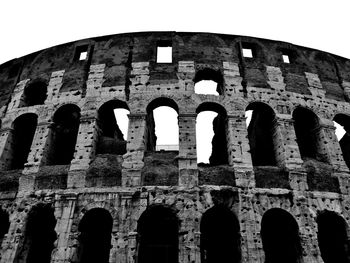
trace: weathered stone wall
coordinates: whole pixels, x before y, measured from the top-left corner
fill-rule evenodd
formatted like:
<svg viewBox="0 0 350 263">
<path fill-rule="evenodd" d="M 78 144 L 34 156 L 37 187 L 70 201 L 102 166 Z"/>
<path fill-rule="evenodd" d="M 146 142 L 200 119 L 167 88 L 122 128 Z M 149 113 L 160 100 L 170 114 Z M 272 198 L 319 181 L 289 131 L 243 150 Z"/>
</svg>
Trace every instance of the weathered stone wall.
<svg viewBox="0 0 350 263">
<path fill-rule="evenodd" d="M 350 191 L 349 170 L 345 163 L 332 121 L 337 113 L 350 114 L 350 60 L 320 51 L 281 42 L 247 37 L 202 33 L 146 32 L 107 36 L 83 40 L 46 49 L 0 65 L 0 111 L 1 119 L 0 142 L 0 206 L 9 216 L 10 226 L 1 243 L 1 262 L 24 262 L 20 255 L 26 254 L 26 223 L 30 210 L 39 204 L 49 204 L 54 210 L 57 238 L 53 245 L 51 263 L 78 262 L 79 224 L 85 213 L 94 208 L 106 209 L 113 219 L 109 262 L 136 262 L 138 250 L 138 219 L 147 208 L 158 205 L 171 208 L 179 220 L 179 262 L 201 263 L 200 246 L 200 222 L 205 211 L 212 207 L 220 192 L 230 191 L 235 198 L 229 203 L 220 199 L 238 218 L 240 229 L 242 262 L 264 262 L 265 256 L 260 232 L 262 217 L 270 208 L 282 208 L 293 216 L 299 227 L 303 262 L 323 262 L 318 244 L 317 216 L 324 211 L 333 211 L 350 224 Z M 204 103 L 214 103 L 226 109 L 227 164 L 197 167 L 195 126 L 198 107 Z M 245 119 L 245 110 L 251 102 L 261 102 L 270 106 L 275 113 L 273 138 L 276 166 L 253 167 Z M 124 155 L 96 154 L 99 133 L 98 109 L 111 99 L 125 102 L 130 110 L 127 149 Z M 153 152 L 147 147 L 153 127 L 148 123 L 147 106 L 157 98 L 169 98 L 177 105 L 179 126 L 179 152 Z M 80 123 L 73 160 L 67 165 L 48 165 L 47 160 L 54 127 L 53 116 L 57 109 L 66 104 L 74 104 L 80 108 Z M 313 111 L 319 117 L 318 143 L 321 153 L 327 157 L 325 162 L 302 158 L 298 148 L 292 114 L 297 107 L 304 107 Z M 28 158 L 23 170 L 8 170 L 7 161 L 11 158 L 13 122 L 24 113 L 37 114 L 38 122 Z M 194 89 L 196 73 L 205 68 L 221 72 L 223 91 L 220 96 L 195 94 Z M 20 104 L 26 85 L 38 79 L 47 84 L 47 97 L 44 104 L 24 107 Z M 172 48 L 172 63 L 156 63 L 158 41 L 170 41 Z M 253 48 L 254 58 L 243 57 L 241 48 Z M 87 58 L 83 60 L 76 59 L 78 50 L 87 50 Z M 291 63 L 283 63 L 282 54 L 288 54 Z"/>
</svg>

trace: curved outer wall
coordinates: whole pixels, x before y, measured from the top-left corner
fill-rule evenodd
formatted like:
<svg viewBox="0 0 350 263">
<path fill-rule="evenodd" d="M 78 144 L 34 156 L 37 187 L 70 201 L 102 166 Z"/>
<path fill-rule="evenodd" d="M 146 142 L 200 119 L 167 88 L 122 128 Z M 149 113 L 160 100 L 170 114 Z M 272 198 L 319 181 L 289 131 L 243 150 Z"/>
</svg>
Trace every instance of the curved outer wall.
<svg viewBox="0 0 350 263">
<path fill-rule="evenodd" d="M 9 215 L 10 227 L 1 244 L 1 262 L 21 262 L 17 255 L 22 253 L 27 219 L 31 209 L 39 204 L 50 204 L 54 211 L 57 237 L 52 252 L 51 262 L 78 262 L 76 256 L 79 243 L 79 223 L 86 212 L 93 208 L 105 208 L 113 218 L 113 224 L 109 262 L 136 262 L 138 248 L 138 219 L 147 208 L 158 204 L 172 209 L 179 220 L 179 262 L 201 262 L 200 249 L 200 225 L 202 214 L 216 203 L 225 204 L 238 218 L 240 230 L 242 262 L 264 262 L 265 256 L 260 232 L 263 213 L 272 208 L 280 208 L 289 212 L 298 223 L 303 262 L 323 262 L 317 239 L 317 216 L 325 210 L 336 212 L 349 224 L 350 208 L 349 170 L 344 160 L 332 121 L 336 113 L 350 114 L 350 60 L 331 54 L 287 43 L 248 37 L 202 33 L 147 32 L 115 35 L 82 40 L 46 49 L 0 65 L 0 113 L 1 117 L 0 144 L 0 205 Z M 226 127 L 228 164 L 215 166 L 198 166 L 196 162 L 196 110 L 203 102 L 213 102 L 223 106 L 227 113 Z M 263 102 L 270 106 L 276 114 L 274 140 L 277 165 L 253 167 L 245 119 L 245 109 L 253 102 Z M 154 98 L 168 97 L 177 104 L 179 128 L 179 152 L 146 152 L 146 138 L 150 128 L 147 124 L 147 106 Z M 112 98 L 125 102 L 130 110 L 127 151 L 124 155 L 97 155 L 96 151 L 98 136 L 98 109 Z M 54 113 L 64 104 L 76 104 L 80 110 L 80 122 L 73 160 L 67 165 L 48 165 L 47 154 Z M 326 156 L 327 163 L 301 159 L 293 124 L 292 112 L 300 106 L 310 109 L 318 116 L 322 131 L 320 135 L 322 151 Z M 10 138 L 14 128 L 14 119 L 26 113 L 36 113 L 37 125 L 27 161 L 22 169 L 6 169 L 11 150 Z M 223 88 L 220 96 L 194 94 L 195 74 L 203 69 L 213 69 L 221 74 Z M 25 88 L 39 79 L 47 85 L 47 95 L 43 105 L 21 106 Z M 158 43 L 169 43 L 172 47 L 172 63 L 155 63 Z M 242 57 L 241 47 L 252 47 L 254 58 Z M 75 56 L 80 49 L 88 51 L 87 60 L 78 60 Z M 283 63 L 282 56 L 287 51 L 292 63 Z M 146 182 L 144 177 L 147 173 L 156 175 Z M 155 168 L 154 159 L 164 164 Z M 225 183 L 214 178 L 225 176 Z M 166 178 L 172 170 L 172 179 Z"/>
</svg>

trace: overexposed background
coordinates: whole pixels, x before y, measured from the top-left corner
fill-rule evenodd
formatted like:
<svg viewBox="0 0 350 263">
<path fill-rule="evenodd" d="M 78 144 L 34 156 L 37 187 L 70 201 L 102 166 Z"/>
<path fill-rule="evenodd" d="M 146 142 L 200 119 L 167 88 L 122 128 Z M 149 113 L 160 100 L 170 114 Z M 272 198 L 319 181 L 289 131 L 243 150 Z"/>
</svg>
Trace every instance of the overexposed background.
<svg viewBox="0 0 350 263">
<path fill-rule="evenodd" d="M 9 1 L 3 0 L 0 4 L 0 64 L 17 57 L 56 45 L 85 38 L 129 32 L 150 31 L 183 31 L 219 33 L 251 36 L 283 41 L 322 50 L 338 55 L 350 58 L 350 36 L 349 32 L 350 20 L 350 0 L 296 0 L 292 1 L 276 0 L 242 0 L 238 1 L 222 0 L 211 1 L 203 0 L 180 0 L 176 1 L 156 0 L 132 0 L 126 1 L 98 0 L 13 0 Z"/>
</svg>

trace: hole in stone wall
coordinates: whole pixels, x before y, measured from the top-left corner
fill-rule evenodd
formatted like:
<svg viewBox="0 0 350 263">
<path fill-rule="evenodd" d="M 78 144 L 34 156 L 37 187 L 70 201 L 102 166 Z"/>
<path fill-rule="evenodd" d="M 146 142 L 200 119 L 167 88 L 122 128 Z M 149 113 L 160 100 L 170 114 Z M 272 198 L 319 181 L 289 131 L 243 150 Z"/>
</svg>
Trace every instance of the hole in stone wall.
<svg viewBox="0 0 350 263">
<path fill-rule="evenodd" d="M 42 81 L 37 81 L 28 85 L 24 90 L 21 102 L 20 107 L 26 107 L 36 105 L 40 105 L 44 104 L 45 101 L 47 96 L 47 84 Z"/>
<path fill-rule="evenodd" d="M 1 245 L 5 235 L 8 233 L 9 228 L 10 224 L 9 220 L 9 216 L 7 212 L 1 209 L 0 210 L 0 245 Z"/>
<path fill-rule="evenodd" d="M 322 162 L 328 162 L 327 154 L 322 151 L 320 134 L 321 130 L 318 117 L 312 111 L 301 107 L 297 107 L 293 112 L 294 127 L 296 135 L 300 153 L 303 160 L 310 158 L 315 159 Z"/>
<path fill-rule="evenodd" d="M 148 208 L 141 216 L 138 221 L 138 225 L 137 229 L 138 233 L 138 263 L 147 263 L 151 262 L 158 263 L 178 263 L 178 219 L 171 209 L 159 205 Z"/>
<path fill-rule="evenodd" d="M 211 103 L 203 103 L 197 108 L 196 131 L 197 159 L 197 163 L 209 163 L 210 165 L 214 165 L 227 164 L 228 162 L 227 144 L 226 133 L 226 121 L 227 117 L 225 109 L 221 106 L 217 104 Z"/>
<path fill-rule="evenodd" d="M 334 124 L 336 128 L 335 132 L 339 142 L 342 152 L 344 160 L 349 168 L 350 168 L 350 117 L 344 114 L 337 114 L 334 118 Z"/>
<path fill-rule="evenodd" d="M 178 113 L 178 108 L 175 102 L 170 99 L 164 98 L 159 98 L 154 100 L 148 105 L 147 110 L 147 150 L 154 151 L 154 150 L 158 151 L 162 150 L 169 151 L 179 151 L 179 140 Z"/>
<path fill-rule="evenodd" d="M 172 63 L 172 45 L 171 41 L 158 41 L 157 46 L 157 63 Z"/>
<path fill-rule="evenodd" d="M 60 165 L 69 164 L 73 158 L 77 136 L 79 128 L 80 120 L 80 110 L 78 106 L 72 104 L 68 104 L 60 107 L 55 113 L 53 119 L 53 123 L 51 127 L 51 132 L 49 140 L 49 147 L 47 159 L 47 165 Z"/>
<path fill-rule="evenodd" d="M 284 63 L 288 63 L 289 65 L 290 61 L 289 55 L 285 54 L 283 54 L 282 57 Z"/>
<path fill-rule="evenodd" d="M 126 143 L 128 128 L 128 116 L 129 112 L 128 107 L 125 102 L 116 100 L 115 100 L 104 103 L 100 108 L 98 112 L 98 117 L 99 137 L 97 147 L 97 154 L 104 154 L 108 153 L 121 155 L 126 153 Z"/>
<path fill-rule="evenodd" d="M 194 79 L 195 84 L 194 89 L 196 94 L 214 95 L 218 96 L 223 94 L 223 79 L 222 75 L 219 70 L 215 70 L 207 68 L 198 71 Z"/>
<path fill-rule="evenodd" d="M 242 48 L 243 57 L 249 58 L 253 58 L 253 50 L 249 48 Z"/>
<path fill-rule="evenodd" d="M 200 244 L 201 258 L 201 262 L 209 263 L 226 262 L 240 262 L 241 257 L 240 244 L 240 229 L 238 220 L 234 213 L 228 208 L 222 205 L 216 205 L 209 209 L 203 214 L 200 225 L 201 237 Z"/>
<path fill-rule="evenodd" d="M 51 254 L 54 247 L 54 243 L 57 238 L 57 235 L 55 231 L 56 220 L 54 214 L 54 210 L 48 205 L 41 204 L 32 208 L 28 215 L 26 227 L 25 236 L 24 242 L 19 254 L 16 262 L 37 263 L 51 263 Z M 22 259 L 22 258 L 26 260 L 21 261 L 18 259 Z"/>
<path fill-rule="evenodd" d="M 37 115 L 32 113 L 28 113 L 23 115 L 22 115 L 15 120 L 13 124 L 13 128 L 12 135 L 9 139 L 11 140 L 12 149 L 12 153 L 9 153 L 8 160 L 8 168 L 12 170 L 13 169 L 22 169 L 27 161 L 28 156 L 32 143 L 36 129 L 37 125 Z"/>
<path fill-rule="evenodd" d="M 100 208 L 95 208 L 90 210 L 84 215 L 79 224 L 79 229 L 80 233 L 79 238 L 79 245 L 77 251 L 79 263 L 94 263 L 98 262 L 103 263 L 108 263 L 111 246 L 111 235 L 113 223 L 113 220 L 110 214 L 107 210 Z"/>
<path fill-rule="evenodd" d="M 348 263 L 350 258 L 349 250 L 350 246 L 348 239 L 347 232 L 347 225 L 344 219 L 340 216 L 333 212 L 329 211 L 324 211 L 317 216 L 318 232 L 318 241 L 322 259 L 326 263 L 331 263 L 335 262 L 340 263 Z"/>
<path fill-rule="evenodd" d="M 88 49 L 89 45 L 83 45 L 81 46 L 77 46 L 75 50 L 74 61 L 79 61 L 86 60 L 88 55 Z"/>
<path fill-rule="evenodd" d="M 248 127 L 248 136 L 253 165 L 256 166 L 276 166 L 275 150 L 274 139 L 275 130 L 274 125 L 275 115 L 272 109 L 267 105 L 263 103 L 256 102 L 249 105 L 246 110 L 246 115 L 250 116 Z"/>
<path fill-rule="evenodd" d="M 261 224 L 261 236 L 264 250 L 265 254 L 265 262 L 274 263 L 301 263 L 302 254 L 302 250 L 300 241 L 298 224 L 297 223 L 291 214 L 284 210 L 279 208 L 272 208 L 266 212 L 263 216 Z"/>
</svg>

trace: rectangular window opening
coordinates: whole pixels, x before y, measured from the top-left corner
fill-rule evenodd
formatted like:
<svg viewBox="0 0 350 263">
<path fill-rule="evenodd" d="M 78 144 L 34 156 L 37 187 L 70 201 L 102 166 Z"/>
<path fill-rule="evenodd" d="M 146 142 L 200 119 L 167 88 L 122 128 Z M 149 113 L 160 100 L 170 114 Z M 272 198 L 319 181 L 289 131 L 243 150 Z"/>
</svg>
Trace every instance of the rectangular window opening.
<svg viewBox="0 0 350 263">
<path fill-rule="evenodd" d="M 283 61 L 285 63 L 290 63 L 290 60 L 289 55 L 285 54 L 282 55 Z"/>
<path fill-rule="evenodd" d="M 86 60 L 88 56 L 88 47 L 90 46 L 86 45 L 81 45 L 83 46 L 77 46 L 76 49 L 74 59 L 74 61 L 79 61 Z"/>
<path fill-rule="evenodd" d="M 243 53 L 243 57 L 249 58 L 253 58 L 253 50 L 250 48 L 242 48 Z"/>
<path fill-rule="evenodd" d="M 169 41 L 159 41 L 157 45 L 157 63 L 172 63 L 172 43 Z"/>
</svg>

